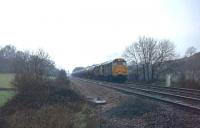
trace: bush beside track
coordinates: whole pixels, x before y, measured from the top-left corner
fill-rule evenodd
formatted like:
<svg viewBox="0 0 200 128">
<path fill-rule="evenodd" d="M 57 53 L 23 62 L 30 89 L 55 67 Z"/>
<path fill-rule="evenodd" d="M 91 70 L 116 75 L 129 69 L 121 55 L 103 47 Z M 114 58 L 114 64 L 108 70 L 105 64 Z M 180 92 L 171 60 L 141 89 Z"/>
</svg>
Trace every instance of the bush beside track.
<svg viewBox="0 0 200 128">
<path fill-rule="evenodd" d="M 14 80 L 12 82 L 13 87 L 18 91 L 15 96 L 0 108 L 0 128 L 78 128 L 93 128 L 90 122 L 94 121 L 90 118 L 90 114 L 92 111 L 85 101 L 78 93 L 71 89 L 71 83 L 70 83 L 65 70 L 60 70 L 55 67 L 55 63 L 50 57 L 47 53 L 40 49 L 34 52 L 30 51 L 19 51 L 13 48 L 12 59 L 7 56 L 3 57 L 3 59 L 7 58 L 13 60 L 8 63 L 4 63 L 4 65 L 9 64 L 9 68 L 13 70 L 2 70 L 6 73 L 15 72 Z M 9 76 L 3 77 L 0 75 L 1 82 L 1 86 L 5 87 L 9 85 L 8 79 L 12 77 Z M 11 48 L 10 46 L 5 48 Z"/>
<path fill-rule="evenodd" d="M 70 86 L 72 85 L 67 78 L 58 76 L 55 80 L 49 79 L 35 79 L 35 77 L 23 77 L 17 78 L 18 80 L 18 93 L 0 109 L 0 124 L 1 124 L 0 128 L 20 128 L 24 127 L 29 128 L 64 128 L 68 127 L 73 128 L 79 127 L 84 128 L 94 127 L 94 123 L 90 116 L 92 111 L 83 98 L 78 94 L 72 90 Z M 19 81 L 23 80 L 20 84 L 19 82 Z"/>
</svg>

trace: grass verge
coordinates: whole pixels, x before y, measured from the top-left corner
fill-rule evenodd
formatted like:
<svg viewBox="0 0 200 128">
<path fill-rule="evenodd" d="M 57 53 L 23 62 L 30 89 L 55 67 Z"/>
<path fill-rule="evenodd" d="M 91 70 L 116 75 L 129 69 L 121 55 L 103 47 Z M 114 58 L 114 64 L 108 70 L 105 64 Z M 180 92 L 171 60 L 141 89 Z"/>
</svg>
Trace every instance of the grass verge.
<svg viewBox="0 0 200 128">
<path fill-rule="evenodd" d="M 14 80 L 14 74 L 10 73 L 0 73 L 0 87 L 3 88 L 11 88 L 12 86 L 10 82 L 13 80 Z"/>
<path fill-rule="evenodd" d="M 16 94 L 15 92 L 7 91 L 0 91 L 0 108 L 2 106 Z"/>
</svg>

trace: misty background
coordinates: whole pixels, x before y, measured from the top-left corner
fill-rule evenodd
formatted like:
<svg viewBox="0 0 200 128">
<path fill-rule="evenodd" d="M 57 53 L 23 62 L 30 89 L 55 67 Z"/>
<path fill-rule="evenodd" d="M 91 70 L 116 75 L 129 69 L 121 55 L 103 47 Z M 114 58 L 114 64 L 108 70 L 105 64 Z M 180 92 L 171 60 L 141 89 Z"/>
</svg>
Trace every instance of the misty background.
<svg viewBox="0 0 200 128">
<path fill-rule="evenodd" d="M 17 49 L 24 50 L 26 49 L 35 50 L 39 48 L 43 49 L 48 52 L 59 68 L 64 68 L 72 71 L 75 66 L 87 66 L 92 64 L 99 63 L 121 56 L 121 55 L 126 47 L 138 39 L 138 37 L 143 35 L 152 37 L 156 39 L 168 39 L 175 43 L 177 53 L 182 57 L 189 46 L 195 46 L 199 52 L 200 47 L 199 43 L 200 27 L 200 19 L 199 10 L 200 1 L 196 0 L 186 1 L 188 0 L 154 0 L 150 1 L 144 0 L 129 0 L 125 1 L 119 0 L 104 0 L 98 1 L 90 0 L 80 1 L 82 0 L 68 1 L 60 0 L 56 1 L 48 0 L 37 0 L 33 1 L 21 0 L 16 1 L 12 0 L 0 1 L 0 46 L 11 44 L 17 47 Z"/>
</svg>

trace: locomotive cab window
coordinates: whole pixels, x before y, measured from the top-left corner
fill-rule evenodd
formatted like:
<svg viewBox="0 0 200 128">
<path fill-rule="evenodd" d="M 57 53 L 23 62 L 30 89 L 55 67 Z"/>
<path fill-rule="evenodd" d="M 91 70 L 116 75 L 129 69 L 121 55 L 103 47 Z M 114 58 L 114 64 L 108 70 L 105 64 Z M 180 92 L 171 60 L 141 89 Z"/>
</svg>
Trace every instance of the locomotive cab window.
<svg viewBox="0 0 200 128">
<path fill-rule="evenodd" d="M 122 65 L 126 66 L 127 65 L 125 61 L 115 61 L 114 63 L 113 61 L 113 66 L 118 65 Z"/>
</svg>

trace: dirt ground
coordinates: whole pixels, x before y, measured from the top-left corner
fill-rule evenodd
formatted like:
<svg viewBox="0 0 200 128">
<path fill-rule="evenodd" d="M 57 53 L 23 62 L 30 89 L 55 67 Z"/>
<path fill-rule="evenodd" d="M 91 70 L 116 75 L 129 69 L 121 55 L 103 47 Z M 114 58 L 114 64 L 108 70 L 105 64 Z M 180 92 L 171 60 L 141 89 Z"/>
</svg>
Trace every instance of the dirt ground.
<svg viewBox="0 0 200 128">
<path fill-rule="evenodd" d="M 168 104 L 144 98 L 139 98 L 133 95 L 126 95 L 104 87 L 87 82 L 82 81 L 78 79 L 72 78 L 71 80 L 73 88 L 77 91 L 81 93 L 85 97 L 99 97 L 106 100 L 106 104 L 101 106 L 101 127 L 104 128 L 200 128 L 200 118 L 199 114 L 195 114 L 194 112 L 187 111 L 182 108 Z M 99 115 L 100 111 L 99 107 L 95 107 L 97 115 Z"/>
</svg>

